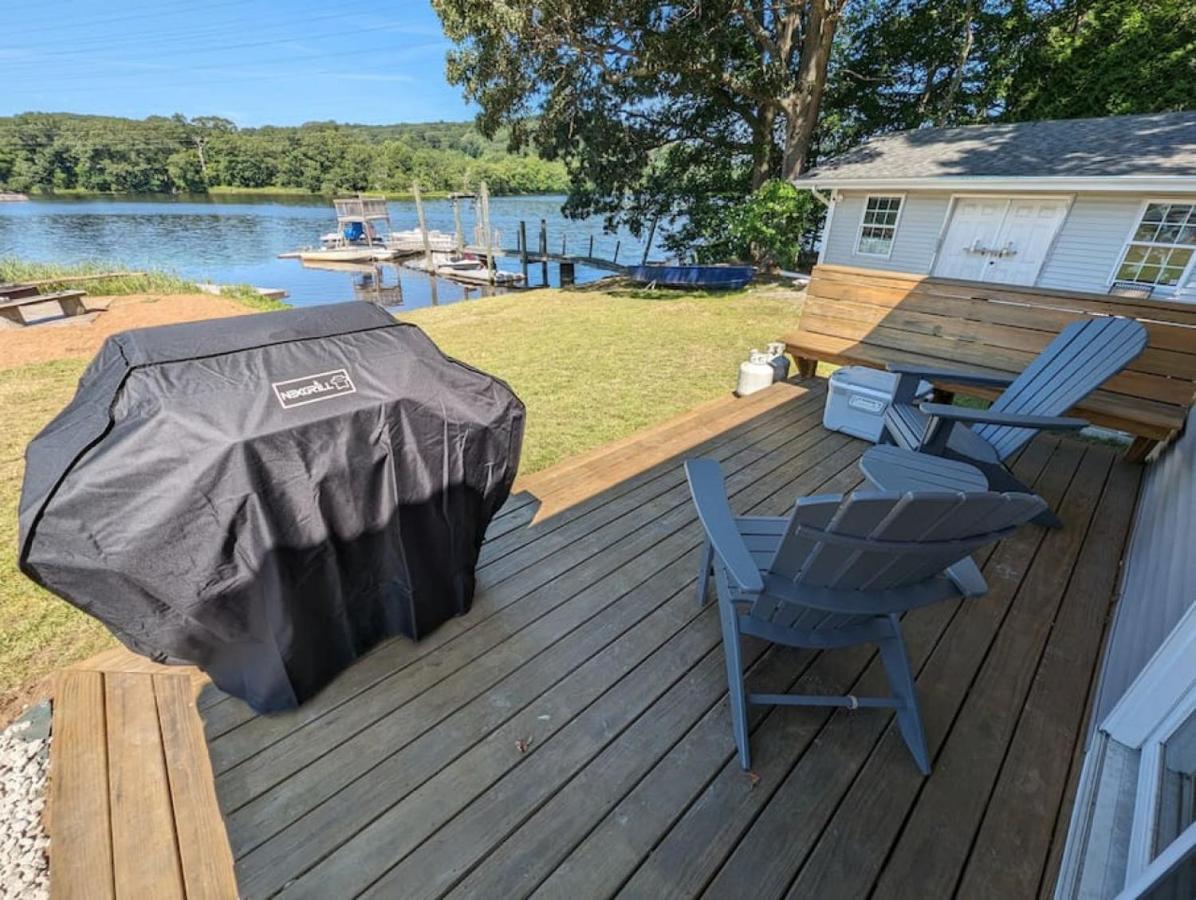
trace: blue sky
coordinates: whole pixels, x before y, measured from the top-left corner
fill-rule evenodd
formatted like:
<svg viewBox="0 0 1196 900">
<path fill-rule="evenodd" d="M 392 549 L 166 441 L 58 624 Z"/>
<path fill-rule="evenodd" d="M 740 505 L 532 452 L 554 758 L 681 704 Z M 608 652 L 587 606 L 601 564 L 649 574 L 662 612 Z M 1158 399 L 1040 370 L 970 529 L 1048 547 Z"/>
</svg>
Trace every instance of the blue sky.
<svg viewBox="0 0 1196 900">
<path fill-rule="evenodd" d="M 4 0 L 0 40 L 0 115 L 34 110 L 142 117 L 153 114 L 220 115 L 246 126 L 325 120 L 376 123 L 468 120 L 474 112 L 444 77 L 445 54 L 450 45 L 428 0 L 381 0 L 357 5 L 301 0 L 203 0 L 106 0 L 102 3 L 68 0 L 60 3 Z"/>
</svg>

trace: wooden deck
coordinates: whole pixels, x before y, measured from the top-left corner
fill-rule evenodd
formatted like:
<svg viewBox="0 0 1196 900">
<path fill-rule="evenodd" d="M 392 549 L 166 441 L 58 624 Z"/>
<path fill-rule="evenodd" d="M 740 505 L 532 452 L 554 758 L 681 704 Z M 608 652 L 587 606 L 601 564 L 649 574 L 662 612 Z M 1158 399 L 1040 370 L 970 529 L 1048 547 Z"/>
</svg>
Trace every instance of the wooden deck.
<svg viewBox="0 0 1196 900">
<path fill-rule="evenodd" d="M 1053 884 L 1087 700 L 1141 473 L 1105 446 L 1049 437 L 1034 442 L 1015 467 L 1060 512 L 1067 527 L 1054 533 L 1030 526 L 982 556 L 991 592 L 981 600 L 928 607 L 906 617 L 906 637 L 918 681 L 935 774 L 923 780 L 883 711 L 753 708 L 754 771 L 747 776 L 734 763 L 716 612 L 697 605 L 693 592 L 700 536 L 676 454 L 720 458 L 737 511 L 780 515 L 800 494 L 853 489 L 863 443 L 821 429 L 822 382 L 727 403 L 527 479 L 492 527 L 482 555 L 475 608 L 417 645 L 400 639 L 376 649 L 305 707 L 291 714 L 261 718 L 209 687 L 199 701 L 242 896 L 563 897 L 627 896 L 1018 897 L 1049 894 Z M 868 647 L 816 654 L 749 645 L 750 682 L 758 691 L 857 692 L 883 690 L 883 675 Z"/>
<path fill-rule="evenodd" d="M 194 669 L 157 666 L 122 650 L 113 650 L 57 674 L 54 703 L 49 810 L 51 896 L 59 898 L 224 898 L 236 895 L 231 853 L 213 787 L 213 778 L 195 702 L 196 687 L 207 680 Z"/>
</svg>

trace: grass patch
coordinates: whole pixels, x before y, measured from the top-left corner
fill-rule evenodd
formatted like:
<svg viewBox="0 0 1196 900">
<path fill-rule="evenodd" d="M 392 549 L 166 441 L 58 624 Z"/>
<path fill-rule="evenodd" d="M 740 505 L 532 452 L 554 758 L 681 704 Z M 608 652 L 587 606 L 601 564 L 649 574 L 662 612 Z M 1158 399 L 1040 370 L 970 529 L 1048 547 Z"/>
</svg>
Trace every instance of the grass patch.
<svg viewBox="0 0 1196 900">
<path fill-rule="evenodd" d="M 0 416 L 6 424 L 0 431 L 0 622 L 5 623 L 0 632 L 0 708 L 22 685 L 40 678 L 59 667 L 84 658 L 115 643 L 105 628 L 98 622 L 36 586 L 18 571 L 16 554 L 18 537 L 17 516 L 25 447 L 29 441 L 73 396 L 76 383 L 88 361 L 72 358 L 0 371 Z"/>
<path fill-rule="evenodd" d="M 419 324 L 447 353 L 507 380 L 528 406 L 528 422 L 521 470 L 527 474 L 732 391 L 738 367 L 750 347 L 759 347 L 796 326 L 798 300 L 752 292 L 707 297 L 658 291 L 646 297 L 590 290 L 538 290 L 406 313 L 400 317 Z M 0 370 L 0 419 L 7 423 L 0 438 L 0 659 L 0 710 L 27 684 L 115 643 L 102 625 L 39 588 L 19 573 L 16 561 L 18 503 L 26 443 L 70 400 L 86 360 L 70 359 Z M 238 288 L 238 298 L 252 305 L 263 300 Z M 21 277 L 33 277 L 31 268 L 21 268 Z"/>
<path fill-rule="evenodd" d="M 800 310 L 796 300 L 748 291 L 731 294 L 694 295 L 685 293 L 577 290 L 538 290 L 401 314 L 400 318 L 418 324 L 449 354 L 506 380 L 527 405 L 528 415 L 521 471 L 528 474 L 732 391 L 739 363 L 746 359 L 748 349 L 762 346 L 795 327 Z"/>
</svg>

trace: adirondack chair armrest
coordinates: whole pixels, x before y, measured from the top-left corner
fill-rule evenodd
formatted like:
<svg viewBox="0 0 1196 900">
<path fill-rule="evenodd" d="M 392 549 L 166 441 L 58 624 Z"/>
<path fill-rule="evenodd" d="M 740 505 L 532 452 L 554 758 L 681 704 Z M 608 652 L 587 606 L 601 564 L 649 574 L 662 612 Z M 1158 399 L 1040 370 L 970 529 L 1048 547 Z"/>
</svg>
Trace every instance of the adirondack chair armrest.
<svg viewBox="0 0 1196 900">
<path fill-rule="evenodd" d="M 1090 423 L 1083 419 L 1070 417 L 1048 417 L 970 408 L 944 404 L 930 403 L 923 403 L 918 406 L 924 414 L 936 419 L 944 419 L 969 424 L 988 424 L 1044 430 L 1077 430 L 1087 427 Z M 928 429 L 928 434 L 934 430 L 933 426 Z"/>
<path fill-rule="evenodd" d="M 1005 387 L 1011 385 L 1017 376 L 959 371 L 926 366 L 914 363 L 887 363 L 887 371 L 905 377 L 944 381 L 982 386 Z"/>
<path fill-rule="evenodd" d="M 725 484 L 719 464 L 711 459 L 686 460 L 684 467 L 692 498 L 711 547 L 726 568 L 729 576 L 739 590 L 758 594 L 763 588 L 762 576 L 736 525 L 735 517 L 727 500 Z"/>
</svg>

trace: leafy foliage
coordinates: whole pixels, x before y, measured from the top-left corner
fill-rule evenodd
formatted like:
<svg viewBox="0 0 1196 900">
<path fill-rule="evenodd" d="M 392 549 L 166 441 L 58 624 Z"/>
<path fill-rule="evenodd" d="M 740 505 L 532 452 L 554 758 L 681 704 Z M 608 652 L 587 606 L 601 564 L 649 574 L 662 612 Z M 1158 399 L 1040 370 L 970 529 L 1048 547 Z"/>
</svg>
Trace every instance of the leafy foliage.
<svg viewBox="0 0 1196 900">
<path fill-rule="evenodd" d="M 238 129 L 232 122 L 215 117 L 152 117 L 142 120 L 60 114 L 29 113 L 0 119 L 0 188 L 19 190 L 76 190 L 125 193 L 201 192 L 214 185 L 248 188 L 281 187 L 324 193 L 352 190 L 408 191 L 414 179 L 427 191 L 459 190 L 485 180 L 494 194 L 562 191 L 566 184 L 563 166 L 539 158 L 529 150 L 517 155 L 506 151 L 502 140 L 486 140 L 470 124 L 454 123 L 384 126 L 361 126 L 322 122 L 291 128 Z"/>
<path fill-rule="evenodd" d="M 1021 120 L 1141 113 L 1196 109 L 1196 5 L 1189 0 L 1070 0 L 1041 19 L 1036 35 L 1010 85 L 1006 117 Z"/>
<path fill-rule="evenodd" d="M 770 180 L 741 201 L 703 211 L 702 218 L 688 223 L 694 232 L 693 240 L 698 241 L 698 232 L 703 236 L 694 253 L 699 262 L 721 262 L 731 260 L 754 260 L 766 266 L 774 266 L 784 269 L 797 269 L 804 248 L 796 236 L 814 234 L 813 223 L 819 219 L 820 211 L 808 191 L 800 191 L 790 183 L 782 180 Z"/>
</svg>

